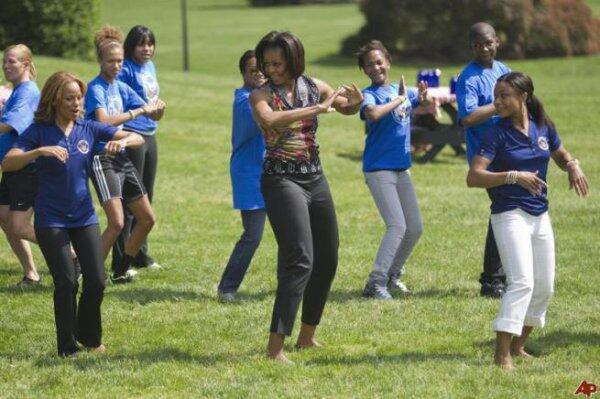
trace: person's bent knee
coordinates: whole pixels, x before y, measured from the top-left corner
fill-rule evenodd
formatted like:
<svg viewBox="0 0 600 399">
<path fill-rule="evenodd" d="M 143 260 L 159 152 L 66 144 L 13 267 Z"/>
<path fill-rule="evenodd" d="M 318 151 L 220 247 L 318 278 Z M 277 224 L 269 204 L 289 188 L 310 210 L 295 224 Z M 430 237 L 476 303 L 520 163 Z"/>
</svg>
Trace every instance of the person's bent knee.
<svg viewBox="0 0 600 399">
<path fill-rule="evenodd" d="M 124 226 L 124 222 L 123 218 L 110 218 L 107 222 L 107 229 L 118 234 L 123 230 Z"/>
</svg>

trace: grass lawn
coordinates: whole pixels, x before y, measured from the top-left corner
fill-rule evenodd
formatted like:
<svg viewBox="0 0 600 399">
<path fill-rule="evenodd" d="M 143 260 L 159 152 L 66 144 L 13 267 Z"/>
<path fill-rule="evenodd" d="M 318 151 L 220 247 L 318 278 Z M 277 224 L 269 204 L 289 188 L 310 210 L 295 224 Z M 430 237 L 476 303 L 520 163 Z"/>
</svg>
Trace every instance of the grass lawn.
<svg viewBox="0 0 600 399">
<path fill-rule="evenodd" d="M 159 219 L 150 240 L 153 256 L 166 267 L 160 272 L 141 272 L 138 281 L 128 286 L 108 286 L 103 306 L 104 340 L 109 352 L 103 356 L 84 355 L 71 361 L 56 358 L 51 279 L 38 248 L 33 249 L 44 280 L 42 288 L 24 294 L 13 287 L 20 277 L 20 266 L 3 240 L 0 244 L 0 398 L 45 397 L 410 397 L 569 398 L 583 379 L 600 385 L 600 274 L 598 270 L 600 255 L 600 135 L 599 56 L 510 62 L 512 68 L 530 73 L 568 149 L 579 158 L 592 186 L 592 195 L 584 201 L 568 190 L 567 175 L 552 165 L 549 172 L 551 211 L 557 246 L 556 292 L 547 317 L 547 328 L 533 332 L 529 347 L 542 358 L 530 363 L 517 361 L 518 371 L 509 375 L 491 365 L 494 335 L 490 326 L 500 302 L 478 297 L 478 281 L 490 202 L 483 190 L 466 189 L 466 162 L 447 149 L 433 163 L 412 168 L 426 230 L 408 264 L 406 280 L 414 295 L 384 303 L 362 300 L 360 296 L 384 228 L 362 177 L 360 159 L 364 137 L 359 117 L 322 116 L 319 134 L 323 162 L 337 208 L 341 242 L 338 272 L 318 335 L 325 347 L 320 350 L 293 352 L 294 336 L 288 344 L 289 356 L 296 364 L 287 368 L 263 358 L 275 288 L 276 244 L 269 226 L 240 292 L 241 303 L 227 306 L 216 302 L 216 284 L 241 229 L 239 214 L 231 209 L 231 191 L 228 172 L 232 92 L 241 82 L 236 68 L 239 55 L 270 29 L 290 29 L 303 39 L 308 59 L 307 72 L 334 85 L 352 81 L 363 87 L 369 83 L 351 60 L 335 56 L 340 40 L 362 25 L 362 16 L 354 5 L 248 9 L 244 0 L 190 0 L 191 73 L 181 72 L 178 0 L 105 0 L 103 21 L 127 28 L 139 22 L 154 28 L 158 42 L 157 64 L 162 95 L 169 107 L 159 131 L 160 162 L 154 205 Z M 55 70 L 64 69 L 79 73 L 87 82 L 97 74 L 97 64 L 41 57 L 36 57 L 40 84 Z M 393 72 L 412 81 L 419 66 L 397 60 Z M 461 64 L 444 66 L 443 82 L 461 69 Z M 600 1 L 590 2 L 598 15 Z"/>
</svg>

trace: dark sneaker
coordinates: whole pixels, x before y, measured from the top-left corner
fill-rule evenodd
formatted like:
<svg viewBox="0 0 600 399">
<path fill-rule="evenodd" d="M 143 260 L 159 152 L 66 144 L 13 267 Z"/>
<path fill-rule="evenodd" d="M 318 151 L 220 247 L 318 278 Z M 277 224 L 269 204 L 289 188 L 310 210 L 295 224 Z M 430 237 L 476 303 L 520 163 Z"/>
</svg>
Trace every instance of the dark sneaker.
<svg viewBox="0 0 600 399">
<path fill-rule="evenodd" d="M 126 284 L 132 282 L 134 278 L 131 274 L 126 273 L 124 274 L 119 274 L 121 275 L 113 274 L 110 278 L 111 282 L 114 284 Z"/>
<path fill-rule="evenodd" d="M 391 275 L 390 275 L 387 286 L 389 291 L 398 293 L 402 294 L 406 294 L 405 295 L 410 293 L 410 291 L 405 284 L 401 281 L 400 276 L 401 275 L 395 274 Z"/>
<path fill-rule="evenodd" d="M 494 280 L 496 281 L 482 283 L 481 286 L 480 295 L 485 297 L 496 298 L 502 298 L 505 292 L 505 287 L 503 283 L 498 280 Z"/>
<path fill-rule="evenodd" d="M 363 291 L 362 296 L 366 298 L 370 298 L 382 300 L 392 300 L 393 298 L 389 292 L 386 286 L 375 284 L 368 281 Z"/>
<path fill-rule="evenodd" d="M 38 280 L 34 280 L 26 276 L 24 276 L 21 281 L 16 286 L 22 289 L 27 289 L 36 287 L 40 285 L 41 283 L 41 276 Z"/>
<path fill-rule="evenodd" d="M 219 290 L 218 294 L 218 298 L 220 302 L 227 303 L 231 303 L 236 301 L 236 294 L 233 292 L 220 292 Z"/>
</svg>

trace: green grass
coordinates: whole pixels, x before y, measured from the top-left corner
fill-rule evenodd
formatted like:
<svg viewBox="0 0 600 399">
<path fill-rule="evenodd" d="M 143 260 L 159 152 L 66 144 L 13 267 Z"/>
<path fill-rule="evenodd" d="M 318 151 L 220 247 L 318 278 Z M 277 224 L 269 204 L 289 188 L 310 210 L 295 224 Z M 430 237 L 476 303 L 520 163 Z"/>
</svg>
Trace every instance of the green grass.
<svg viewBox="0 0 600 399">
<path fill-rule="evenodd" d="M 600 257 L 600 198 L 598 191 L 600 170 L 599 119 L 600 56 L 511 62 L 511 68 L 530 73 L 569 150 L 579 158 L 592 186 L 592 197 L 582 201 L 569 191 L 565 174 L 552 165 L 549 174 L 551 210 L 557 245 L 556 295 L 549 309 L 547 328 L 533 332 L 530 348 L 543 358 L 532 363 L 518 362 L 519 371 L 508 376 L 491 365 L 493 334 L 490 325 L 500 303 L 478 297 L 479 278 L 489 202 L 483 190 L 468 190 L 465 184 L 466 164 L 446 149 L 433 164 L 414 166 L 413 171 L 426 231 L 408 265 L 407 281 L 415 295 L 385 303 L 361 300 L 359 296 L 384 229 L 360 171 L 364 132 L 358 117 L 322 116 L 319 134 L 323 161 L 337 207 L 341 239 L 339 268 L 318 336 L 326 346 L 320 350 L 300 352 L 289 351 L 295 366 L 284 367 L 263 359 L 275 285 L 276 245 L 269 226 L 241 290 L 242 303 L 226 306 L 215 300 L 216 284 L 241 229 L 238 212 L 232 211 L 228 169 L 232 91 L 241 83 L 235 65 L 240 54 L 271 28 L 291 29 L 303 39 L 308 57 L 307 72 L 334 85 L 352 81 L 364 87 L 368 82 L 351 60 L 334 56 L 340 39 L 357 29 L 363 21 L 355 6 L 247 9 L 243 0 L 190 1 L 191 73 L 180 72 L 178 1 L 106 0 L 103 20 L 125 28 L 141 22 L 153 27 L 158 39 L 157 64 L 162 93 L 170 108 L 159 130 L 160 162 L 154 205 L 159 219 L 150 239 L 152 253 L 166 268 L 160 272 L 142 272 L 135 285 L 107 287 L 103 308 L 105 356 L 84 356 L 70 361 L 56 358 L 51 279 L 37 247 L 33 250 L 45 283 L 41 289 L 21 294 L 12 287 L 20 277 L 20 266 L 3 241 L 0 245 L 0 397 L 315 397 L 441 397 L 542 398 L 571 396 L 582 379 L 600 384 L 600 309 L 598 261 Z M 53 71 L 66 68 L 90 80 L 98 70 L 96 64 L 37 57 L 40 83 Z M 396 61 L 393 74 L 413 77 L 419 66 Z M 444 66 L 444 80 L 461 69 L 461 65 Z"/>
</svg>

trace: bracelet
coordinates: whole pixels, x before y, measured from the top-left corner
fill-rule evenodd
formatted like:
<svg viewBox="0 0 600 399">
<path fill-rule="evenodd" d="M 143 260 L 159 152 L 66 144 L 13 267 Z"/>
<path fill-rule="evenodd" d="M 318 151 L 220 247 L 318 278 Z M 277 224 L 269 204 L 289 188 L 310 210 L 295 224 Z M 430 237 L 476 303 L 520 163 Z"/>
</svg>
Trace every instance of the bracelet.
<svg viewBox="0 0 600 399">
<path fill-rule="evenodd" d="M 506 176 L 505 180 L 505 184 L 516 184 L 518 178 L 519 172 L 515 170 L 510 170 Z"/>
<path fill-rule="evenodd" d="M 131 120 L 135 119 L 135 116 L 133 110 L 130 109 L 128 112 L 130 116 Z"/>
<path fill-rule="evenodd" d="M 576 165 L 578 166 L 580 164 L 578 159 L 574 158 L 570 160 L 566 163 L 566 165 L 567 169 L 570 165 Z"/>
</svg>

